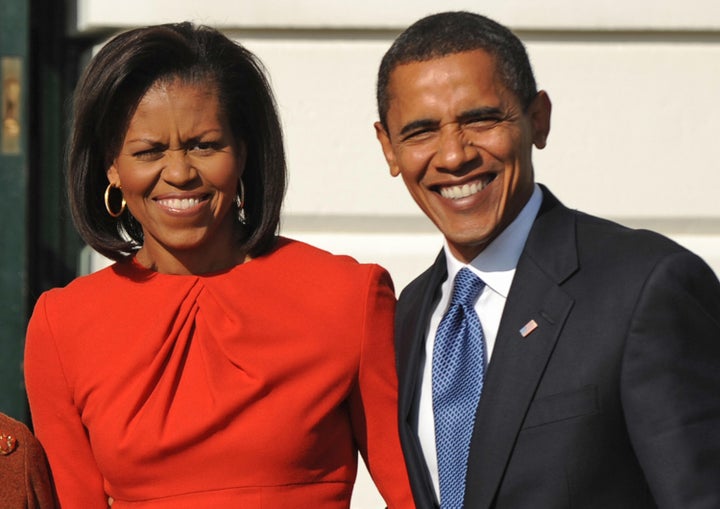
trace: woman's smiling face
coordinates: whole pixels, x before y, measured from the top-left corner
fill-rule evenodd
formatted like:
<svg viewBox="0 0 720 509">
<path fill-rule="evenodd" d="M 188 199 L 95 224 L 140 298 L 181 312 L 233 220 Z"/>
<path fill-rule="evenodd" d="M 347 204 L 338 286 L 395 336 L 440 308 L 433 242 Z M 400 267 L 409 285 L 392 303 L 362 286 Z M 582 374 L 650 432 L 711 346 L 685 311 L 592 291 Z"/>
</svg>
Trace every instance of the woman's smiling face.
<svg viewBox="0 0 720 509">
<path fill-rule="evenodd" d="M 174 266 L 178 260 L 184 261 L 188 272 L 207 272 L 231 265 L 228 252 L 235 257 L 237 223 L 233 203 L 236 197 L 245 159 L 245 147 L 234 140 L 215 88 L 202 83 L 188 83 L 178 79 L 156 82 L 141 99 L 131 119 L 119 152 L 107 172 L 109 181 L 121 189 L 129 210 L 142 227 L 145 241 L 137 256 L 141 263 L 161 272 L 179 272 Z"/>
</svg>

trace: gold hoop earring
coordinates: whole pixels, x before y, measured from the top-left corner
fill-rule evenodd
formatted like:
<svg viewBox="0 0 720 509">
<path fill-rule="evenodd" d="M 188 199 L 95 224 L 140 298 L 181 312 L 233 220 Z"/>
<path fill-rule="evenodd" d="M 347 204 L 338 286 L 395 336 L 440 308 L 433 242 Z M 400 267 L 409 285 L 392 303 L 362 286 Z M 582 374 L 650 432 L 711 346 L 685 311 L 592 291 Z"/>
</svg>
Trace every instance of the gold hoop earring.
<svg viewBox="0 0 720 509">
<path fill-rule="evenodd" d="M 107 187 L 104 194 L 104 201 L 105 207 L 108 213 L 111 217 L 116 218 L 122 215 L 126 208 L 126 201 L 121 192 L 121 204 L 120 209 L 117 213 L 113 211 L 110 205 L 110 192 L 112 188 L 120 189 L 119 187 L 115 187 L 111 182 Z"/>
<path fill-rule="evenodd" d="M 235 202 L 237 209 L 237 215 L 239 222 L 243 225 L 247 223 L 247 219 L 244 208 L 245 202 L 245 192 L 243 183 L 241 179 L 239 179 L 239 193 L 236 197 Z"/>
</svg>

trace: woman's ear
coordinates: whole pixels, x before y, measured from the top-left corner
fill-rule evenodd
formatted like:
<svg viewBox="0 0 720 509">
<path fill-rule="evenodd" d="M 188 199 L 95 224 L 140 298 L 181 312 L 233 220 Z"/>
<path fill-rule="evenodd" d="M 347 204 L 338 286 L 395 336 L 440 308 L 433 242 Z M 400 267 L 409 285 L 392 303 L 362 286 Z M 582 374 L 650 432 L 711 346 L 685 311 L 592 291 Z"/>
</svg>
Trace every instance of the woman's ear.
<svg viewBox="0 0 720 509">
<path fill-rule="evenodd" d="M 107 171 L 106 175 L 110 184 L 117 188 L 121 188 L 121 185 L 118 171 L 114 162 Z"/>
</svg>

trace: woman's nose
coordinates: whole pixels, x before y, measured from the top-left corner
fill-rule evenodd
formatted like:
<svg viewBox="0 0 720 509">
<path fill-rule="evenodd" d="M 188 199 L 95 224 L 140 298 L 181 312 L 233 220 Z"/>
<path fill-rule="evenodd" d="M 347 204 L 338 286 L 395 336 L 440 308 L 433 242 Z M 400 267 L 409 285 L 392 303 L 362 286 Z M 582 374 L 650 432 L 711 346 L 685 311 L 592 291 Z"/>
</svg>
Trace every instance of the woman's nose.
<svg viewBox="0 0 720 509">
<path fill-rule="evenodd" d="M 165 164 L 162 171 L 162 178 L 167 182 L 177 186 L 181 186 L 186 183 L 193 180 L 197 177 L 197 171 L 185 149 L 170 149 L 166 151 Z"/>
</svg>

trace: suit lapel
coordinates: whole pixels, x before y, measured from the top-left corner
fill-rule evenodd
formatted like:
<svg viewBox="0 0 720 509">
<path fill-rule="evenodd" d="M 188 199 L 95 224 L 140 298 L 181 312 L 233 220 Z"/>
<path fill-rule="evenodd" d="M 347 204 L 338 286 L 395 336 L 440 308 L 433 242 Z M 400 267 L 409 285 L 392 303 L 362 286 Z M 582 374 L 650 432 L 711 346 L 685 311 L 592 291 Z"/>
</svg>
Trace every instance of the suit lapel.
<svg viewBox="0 0 720 509">
<path fill-rule="evenodd" d="M 395 334 L 399 392 L 399 410 L 400 433 L 413 490 L 419 509 L 436 507 L 436 499 L 433 486 L 416 432 L 415 420 L 417 411 L 420 370 L 425 353 L 426 335 L 433 310 L 440 296 L 440 287 L 447 276 L 447 268 L 444 253 L 441 251 L 434 264 L 406 288 L 401 294 L 397 309 Z"/>
<path fill-rule="evenodd" d="M 500 325 L 476 418 L 469 458 L 465 503 L 467 507 L 480 508 L 490 507 L 499 487 L 523 421 L 561 330 L 572 307 L 574 301 L 558 286 L 577 269 L 577 259 L 574 216 L 543 187 L 544 197 L 543 204 L 534 224 L 519 262 Z M 532 319 L 538 326 L 528 334 L 523 335 L 520 331 Z"/>
<path fill-rule="evenodd" d="M 447 276 L 445 257 L 442 251 L 429 269 L 402 292 L 398 306 L 396 325 L 396 346 L 398 363 L 399 383 L 401 391 L 399 402 L 401 419 L 406 420 L 410 418 L 417 396 L 419 372 L 424 354 L 426 335 L 431 315 L 439 297 L 439 290 L 442 283 Z"/>
</svg>

